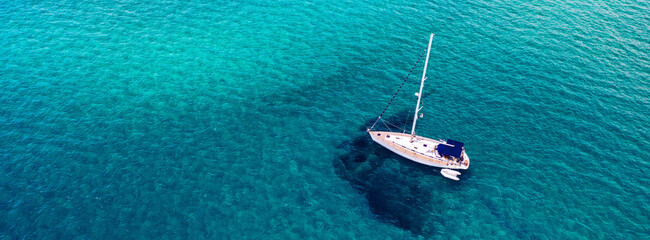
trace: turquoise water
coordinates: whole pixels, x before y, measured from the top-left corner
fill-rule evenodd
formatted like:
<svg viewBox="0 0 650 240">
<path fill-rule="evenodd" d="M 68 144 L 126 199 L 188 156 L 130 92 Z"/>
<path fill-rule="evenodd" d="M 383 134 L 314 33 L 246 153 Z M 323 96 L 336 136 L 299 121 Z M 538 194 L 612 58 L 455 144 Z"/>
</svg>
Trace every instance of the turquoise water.
<svg viewBox="0 0 650 240">
<path fill-rule="evenodd" d="M 479 239 L 650 239 L 650 152 L 650 4 L 636 1 L 438 1 L 277 1 L 42 1 L 0 1 L 0 146 L 0 239 L 306 239 Z M 371 143 L 362 129 L 379 114 L 426 45 L 430 31 L 435 33 L 423 106 L 424 118 L 418 122 L 419 135 L 465 141 L 472 164 L 457 183 L 444 178 L 435 169 L 413 164 Z M 408 124 L 421 74 L 421 63 L 385 116 L 397 125 Z"/>
</svg>

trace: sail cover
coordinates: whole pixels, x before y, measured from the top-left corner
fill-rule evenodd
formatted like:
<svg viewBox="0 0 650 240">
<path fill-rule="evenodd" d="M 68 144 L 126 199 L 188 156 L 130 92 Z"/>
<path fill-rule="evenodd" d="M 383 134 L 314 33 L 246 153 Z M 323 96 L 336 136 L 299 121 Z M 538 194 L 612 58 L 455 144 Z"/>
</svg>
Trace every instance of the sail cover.
<svg viewBox="0 0 650 240">
<path fill-rule="evenodd" d="M 456 158 L 460 158 L 463 149 L 464 143 L 449 139 L 448 139 L 446 144 L 439 144 L 437 148 L 437 150 L 440 155 L 444 155 L 451 156 Z"/>
</svg>

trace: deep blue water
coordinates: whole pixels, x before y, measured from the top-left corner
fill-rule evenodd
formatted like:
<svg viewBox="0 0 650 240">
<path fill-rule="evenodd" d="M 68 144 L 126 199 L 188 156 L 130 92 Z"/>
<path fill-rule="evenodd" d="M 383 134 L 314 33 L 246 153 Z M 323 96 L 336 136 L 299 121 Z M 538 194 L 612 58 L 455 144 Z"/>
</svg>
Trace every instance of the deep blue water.
<svg viewBox="0 0 650 240">
<path fill-rule="evenodd" d="M 0 239 L 301 239 L 309 237 L 323 239 L 480 239 L 649 239 L 650 231 L 650 4 L 642 1 L 446 1 L 219 1 L 0 1 Z M 413 164 L 373 144 L 362 130 L 377 117 L 427 44 L 429 32 L 435 33 L 423 102 L 424 118 L 418 121 L 418 133 L 433 138 L 450 138 L 463 141 L 473 162 L 457 183 L 441 177 L 437 169 Z M 397 125 L 405 125 L 413 110 L 422 67 L 420 63 L 384 117 Z"/>
</svg>

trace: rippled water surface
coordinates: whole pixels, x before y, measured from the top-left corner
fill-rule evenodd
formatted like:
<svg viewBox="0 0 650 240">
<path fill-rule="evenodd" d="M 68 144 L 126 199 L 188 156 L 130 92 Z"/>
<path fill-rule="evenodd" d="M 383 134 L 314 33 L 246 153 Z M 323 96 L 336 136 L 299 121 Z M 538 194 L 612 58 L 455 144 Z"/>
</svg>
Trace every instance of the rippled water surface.
<svg viewBox="0 0 650 240">
<path fill-rule="evenodd" d="M 416 238 L 465 239 L 650 239 L 650 153 L 650 7 L 647 2 L 629 1 L 397 1 L 129 1 L 43 1 L 0 1 L 0 141 L 0 238 L 5 239 L 229 239 L 304 239 L 405 239 Z M 473 162 L 457 183 L 444 178 L 435 169 L 414 164 L 377 146 L 365 135 L 364 128 L 376 118 L 424 49 L 430 32 L 435 32 L 418 133 L 433 138 L 451 138 L 463 141 Z M 422 68 L 421 62 L 385 115 L 395 126 L 409 125 Z"/>
</svg>

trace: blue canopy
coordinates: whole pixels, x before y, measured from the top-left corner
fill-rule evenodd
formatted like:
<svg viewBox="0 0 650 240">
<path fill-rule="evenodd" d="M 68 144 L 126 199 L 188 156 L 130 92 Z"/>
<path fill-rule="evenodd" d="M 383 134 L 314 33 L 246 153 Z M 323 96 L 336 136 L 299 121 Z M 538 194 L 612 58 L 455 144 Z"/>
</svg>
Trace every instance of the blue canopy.
<svg viewBox="0 0 650 240">
<path fill-rule="evenodd" d="M 444 155 L 451 156 L 456 158 L 460 158 L 463 149 L 464 143 L 449 139 L 448 139 L 446 144 L 443 143 L 438 145 L 437 150 L 440 155 Z"/>
<path fill-rule="evenodd" d="M 462 148 L 464 145 L 464 143 L 454 140 L 450 139 L 447 139 L 447 144 L 452 145 L 455 147 L 457 147 Z"/>
</svg>

